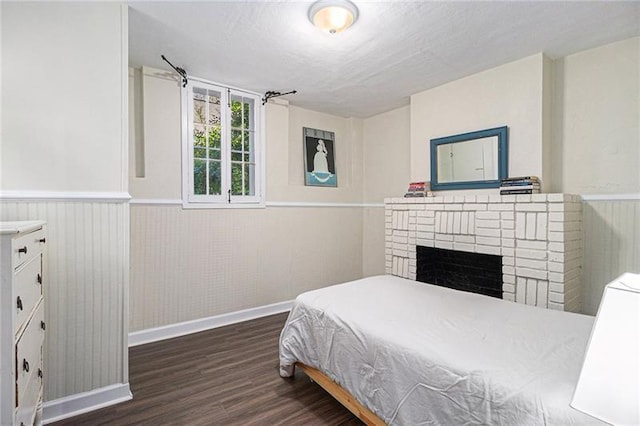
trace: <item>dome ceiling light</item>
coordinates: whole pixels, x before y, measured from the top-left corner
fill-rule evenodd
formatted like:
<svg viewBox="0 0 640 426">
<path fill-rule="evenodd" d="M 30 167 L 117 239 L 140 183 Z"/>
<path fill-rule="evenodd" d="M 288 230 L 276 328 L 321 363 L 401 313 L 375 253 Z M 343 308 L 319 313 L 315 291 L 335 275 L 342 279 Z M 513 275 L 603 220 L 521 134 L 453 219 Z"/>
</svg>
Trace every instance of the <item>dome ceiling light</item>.
<svg viewBox="0 0 640 426">
<path fill-rule="evenodd" d="M 354 3 L 348 0 L 319 0 L 311 5 L 308 16 L 310 21 L 317 27 L 328 33 L 333 34 L 340 32 L 348 28 L 355 23 L 358 17 L 358 10 Z"/>
</svg>

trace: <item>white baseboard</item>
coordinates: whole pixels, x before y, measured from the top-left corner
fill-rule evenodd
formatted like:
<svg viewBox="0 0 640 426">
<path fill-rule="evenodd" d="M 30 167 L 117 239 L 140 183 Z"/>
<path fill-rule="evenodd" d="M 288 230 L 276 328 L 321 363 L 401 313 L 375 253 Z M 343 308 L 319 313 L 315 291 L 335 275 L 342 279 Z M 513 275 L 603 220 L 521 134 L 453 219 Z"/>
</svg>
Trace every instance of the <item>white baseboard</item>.
<svg viewBox="0 0 640 426">
<path fill-rule="evenodd" d="M 43 407 L 43 424 L 47 424 L 102 408 L 132 399 L 132 394 L 130 390 L 129 383 L 121 383 L 108 386 L 90 391 L 72 395 L 58 399 L 44 402 Z"/>
<path fill-rule="evenodd" d="M 129 333 L 129 347 L 135 346 L 185 335 L 220 327 L 254 319 L 288 311 L 292 308 L 293 301 L 286 301 L 254 308 L 188 321 L 149 329 L 141 330 Z"/>
</svg>

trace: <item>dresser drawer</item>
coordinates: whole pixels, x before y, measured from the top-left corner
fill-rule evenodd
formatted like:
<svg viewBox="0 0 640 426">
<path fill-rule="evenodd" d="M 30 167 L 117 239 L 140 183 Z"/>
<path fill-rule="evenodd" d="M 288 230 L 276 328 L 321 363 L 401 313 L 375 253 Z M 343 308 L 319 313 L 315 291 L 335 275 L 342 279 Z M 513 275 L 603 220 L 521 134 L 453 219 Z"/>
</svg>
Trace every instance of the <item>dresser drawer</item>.
<svg viewBox="0 0 640 426">
<path fill-rule="evenodd" d="M 24 327 L 26 322 L 42 294 L 42 260 L 40 255 L 33 258 L 15 272 L 13 292 L 13 306 L 16 313 L 16 319 L 14 323 L 14 333 L 18 334 Z"/>
<path fill-rule="evenodd" d="M 43 386 L 41 381 L 37 376 L 33 376 L 29 382 L 25 393 L 19 404 L 16 408 L 15 421 L 15 426 L 30 426 L 35 424 L 38 406 L 42 397 Z"/>
<path fill-rule="evenodd" d="M 43 378 L 42 365 L 42 348 L 44 339 L 43 316 L 44 311 L 43 307 L 44 303 L 39 303 L 37 309 L 17 343 L 16 348 L 16 393 L 17 399 L 16 404 L 21 405 L 23 399 L 29 400 L 33 397 L 28 393 L 32 391 L 32 386 L 29 385 L 32 380 L 42 383 Z"/>
<path fill-rule="evenodd" d="M 37 256 L 42 252 L 42 248 L 46 241 L 44 229 L 40 229 L 40 230 L 33 232 L 27 234 L 14 239 L 12 251 L 13 257 L 13 265 L 15 269 L 22 264 Z"/>
<path fill-rule="evenodd" d="M 42 422 L 43 392 L 45 376 L 43 367 L 45 330 L 44 319 L 44 290 L 47 259 L 46 222 L 37 220 L 31 221 L 20 221 L 0 222 L 0 426 L 40 426 Z"/>
</svg>

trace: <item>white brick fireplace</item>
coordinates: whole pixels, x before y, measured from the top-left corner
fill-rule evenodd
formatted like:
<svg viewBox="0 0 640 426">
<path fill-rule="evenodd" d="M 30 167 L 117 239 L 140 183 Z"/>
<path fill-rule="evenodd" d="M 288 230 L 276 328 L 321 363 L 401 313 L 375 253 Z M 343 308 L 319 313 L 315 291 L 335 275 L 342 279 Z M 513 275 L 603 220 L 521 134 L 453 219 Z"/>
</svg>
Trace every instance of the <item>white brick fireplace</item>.
<svg viewBox="0 0 640 426">
<path fill-rule="evenodd" d="M 412 198 L 391 198 L 385 200 L 386 258 L 386 273 L 416 280 L 416 245 L 469 252 L 502 255 L 503 299 L 544 307 L 575 312 L 580 309 L 580 283 L 582 252 L 582 205 L 580 196 L 565 194 L 534 194 L 530 195 L 477 195 Z"/>
</svg>

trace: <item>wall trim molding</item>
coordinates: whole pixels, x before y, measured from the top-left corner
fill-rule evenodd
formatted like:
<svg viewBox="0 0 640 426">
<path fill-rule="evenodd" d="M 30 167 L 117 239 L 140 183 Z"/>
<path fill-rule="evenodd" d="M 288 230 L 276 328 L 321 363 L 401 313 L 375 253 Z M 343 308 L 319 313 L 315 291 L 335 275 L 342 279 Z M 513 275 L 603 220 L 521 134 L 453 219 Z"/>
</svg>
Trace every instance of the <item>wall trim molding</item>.
<svg viewBox="0 0 640 426">
<path fill-rule="evenodd" d="M 626 194 L 586 194 L 581 196 L 583 201 L 640 201 L 640 193 L 630 193 Z"/>
<path fill-rule="evenodd" d="M 208 330 L 233 324 L 289 311 L 293 304 L 292 300 L 223 314 L 159 327 L 136 331 L 129 333 L 129 340 L 128 346 L 131 347 L 172 338 Z"/>
<path fill-rule="evenodd" d="M 105 202 L 128 202 L 134 205 L 183 205 L 182 199 L 147 199 L 133 198 L 128 192 L 94 192 L 72 191 L 26 191 L 6 190 L 0 192 L 0 202 L 5 201 L 82 201 Z M 356 208 L 383 208 L 385 203 L 313 202 L 285 201 L 266 201 L 266 207 L 324 207 L 333 208 L 337 207 Z M 640 200 L 640 193 L 629 193 L 627 194 L 587 194 L 581 195 L 583 201 L 635 201 Z"/>
<path fill-rule="evenodd" d="M 126 192 L 93 192 L 71 191 L 0 191 L 0 201 L 59 201 L 63 202 L 68 201 L 114 202 L 118 202 L 123 203 L 127 202 L 131 199 L 131 195 Z"/>
<path fill-rule="evenodd" d="M 284 201 L 267 201 L 265 204 L 266 207 L 325 207 L 334 208 L 339 207 L 362 208 L 383 208 L 385 203 L 346 203 L 324 202 L 306 202 Z M 130 204 L 135 205 L 182 205 L 183 203 L 181 199 L 131 199 Z"/>
<path fill-rule="evenodd" d="M 329 202 L 307 202 L 285 201 L 267 201 L 266 204 L 267 207 L 345 207 L 349 208 L 380 207 L 384 207 L 384 203 L 351 203 Z"/>
<path fill-rule="evenodd" d="M 128 192 L 94 192 L 72 191 L 35 191 L 5 190 L 0 192 L 0 201 L 83 201 L 106 202 L 128 202 L 135 205 L 183 205 L 182 199 L 147 199 L 133 198 Z M 266 201 L 266 207 L 340 207 L 383 208 L 385 203 L 313 202 L 284 201 Z M 629 193 L 627 194 L 587 194 L 581 195 L 583 201 L 633 201 L 640 200 L 640 193 Z"/>
<path fill-rule="evenodd" d="M 130 204 L 135 205 L 182 205 L 183 203 L 181 199 L 131 199 Z"/>
<path fill-rule="evenodd" d="M 120 383 L 80 393 L 49 401 L 44 402 L 43 407 L 43 424 L 47 424 L 82 414 L 116 404 L 127 401 L 132 399 L 129 383 Z"/>
</svg>

